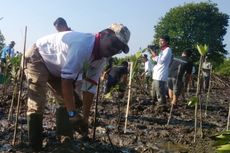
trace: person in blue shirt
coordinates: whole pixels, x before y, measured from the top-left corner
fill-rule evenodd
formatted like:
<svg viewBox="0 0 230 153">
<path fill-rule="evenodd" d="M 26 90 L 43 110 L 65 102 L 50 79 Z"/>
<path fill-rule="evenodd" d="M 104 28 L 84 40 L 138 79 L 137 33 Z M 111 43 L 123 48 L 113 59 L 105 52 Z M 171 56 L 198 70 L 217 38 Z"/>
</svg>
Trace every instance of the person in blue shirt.
<svg viewBox="0 0 230 153">
<path fill-rule="evenodd" d="M 1 58 L 0 71 L 1 72 L 5 71 L 4 70 L 4 67 L 6 63 L 7 59 L 7 57 L 13 57 L 14 55 L 14 48 L 13 47 L 15 46 L 15 42 L 13 41 L 11 41 L 9 45 L 4 47 L 1 51 L 0 53 L 1 55 L 0 54 Z"/>
<path fill-rule="evenodd" d="M 6 63 L 6 58 L 7 56 L 12 57 L 14 56 L 14 50 L 15 42 L 13 41 L 11 41 L 9 45 L 3 48 L 1 52 L 1 61 L 2 63 Z"/>
</svg>

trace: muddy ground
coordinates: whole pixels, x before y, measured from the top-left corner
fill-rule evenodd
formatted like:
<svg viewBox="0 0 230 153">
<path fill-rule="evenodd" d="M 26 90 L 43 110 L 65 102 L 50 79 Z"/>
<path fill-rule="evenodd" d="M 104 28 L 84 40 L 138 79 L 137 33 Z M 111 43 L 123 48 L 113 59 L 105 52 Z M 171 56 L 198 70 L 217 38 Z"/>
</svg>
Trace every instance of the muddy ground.
<svg viewBox="0 0 230 153">
<path fill-rule="evenodd" d="M 90 120 L 90 127 L 89 134 L 90 140 L 86 141 L 82 141 L 77 131 L 74 136 L 75 140 L 70 144 L 62 144 L 57 140 L 55 132 L 55 112 L 56 104 L 49 104 L 46 109 L 43 123 L 44 131 L 43 152 L 64 153 L 72 152 L 85 153 L 215 153 L 214 140 L 211 138 L 217 133 L 226 130 L 229 105 L 230 95 L 230 88 L 225 84 L 229 84 L 229 78 L 225 78 L 223 82 L 218 84 L 216 80 L 211 91 L 207 111 L 206 118 L 204 113 L 205 105 L 205 98 L 206 94 L 202 93 L 202 130 L 200 130 L 200 115 L 198 110 L 197 134 L 195 143 L 194 140 L 194 107 L 189 107 L 185 101 L 179 100 L 178 105 L 173 109 L 171 119 L 168 126 L 167 123 L 170 110 L 169 102 L 166 107 L 159 107 L 155 101 L 149 96 L 141 86 L 137 85 L 132 88 L 129 113 L 127 120 L 127 126 L 126 133 L 124 133 L 125 121 L 125 115 L 127 103 L 127 94 L 124 99 L 114 98 L 111 100 L 105 100 L 100 95 L 98 105 L 98 120 L 95 135 L 95 140 L 93 140 L 94 111 L 95 105 L 92 108 Z M 23 92 L 21 100 L 22 104 L 20 111 L 18 130 L 14 147 L 12 144 L 14 129 L 15 115 L 11 121 L 7 120 L 9 110 L 12 97 L 12 87 L 7 86 L 8 90 L 0 96 L 0 152 L 31 152 L 28 145 L 27 136 L 25 110 L 26 112 L 26 90 Z M 186 98 L 188 98 L 195 94 L 195 88 L 192 88 Z M 16 101 L 15 99 L 14 110 L 14 115 L 16 107 Z"/>
</svg>

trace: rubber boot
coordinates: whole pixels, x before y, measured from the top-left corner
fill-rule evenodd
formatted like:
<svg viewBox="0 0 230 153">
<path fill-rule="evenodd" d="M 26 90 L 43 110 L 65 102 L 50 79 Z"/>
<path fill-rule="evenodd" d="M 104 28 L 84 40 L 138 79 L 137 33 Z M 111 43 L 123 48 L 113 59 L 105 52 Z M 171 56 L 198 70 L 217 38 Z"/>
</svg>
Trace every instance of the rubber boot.
<svg viewBox="0 0 230 153">
<path fill-rule="evenodd" d="M 57 135 L 60 139 L 60 140 L 63 144 L 65 141 L 72 140 L 73 138 L 73 128 L 70 122 L 69 123 L 69 119 L 66 108 L 62 107 L 61 107 L 56 110 L 56 131 Z"/>
<path fill-rule="evenodd" d="M 33 113 L 27 116 L 28 132 L 29 144 L 35 152 L 36 151 L 40 151 L 42 148 L 42 144 L 43 138 L 42 134 L 43 130 L 42 123 L 43 118 L 41 114 L 35 113 Z"/>
</svg>

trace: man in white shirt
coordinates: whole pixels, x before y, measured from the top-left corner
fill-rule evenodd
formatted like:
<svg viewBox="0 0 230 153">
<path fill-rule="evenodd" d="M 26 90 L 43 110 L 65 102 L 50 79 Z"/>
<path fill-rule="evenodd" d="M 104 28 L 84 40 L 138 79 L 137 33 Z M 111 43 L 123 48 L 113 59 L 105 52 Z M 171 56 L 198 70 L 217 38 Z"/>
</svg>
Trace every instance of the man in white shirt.
<svg viewBox="0 0 230 153">
<path fill-rule="evenodd" d="M 65 32 L 61 32 L 46 36 L 37 40 L 32 49 L 26 51 L 25 58 L 25 74 L 29 84 L 28 97 L 28 105 L 27 116 L 29 140 L 30 146 L 35 150 L 41 150 L 42 146 L 42 122 L 44 110 L 46 102 L 46 91 L 47 84 L 58 98 L 59 100 L 63 100 L 64 104 L 57 116 L 57 122 L 59 122 L 61 127 L 57 127 L 57 133 L 61 136 L 73 137 L 72 127 L 79 126 L 79 124 L 83 136 L 88 136 L 88 121 L 90 110 L 94 95 L 96 92 L 96 87 L 106 59 L 121 52 L 128 53 L 129 50 L 128 43 L 130 36 L 130 32 L 127 27 L 122 24 L 114 23 L 108 28 L 96 34 L 84 33 L 69 31 Z M 76 81 L 81 73 L 83 81 L 81 88 L 83 92 L 83 120 L 80 116 L 76 107 L 74 92 L 74 85 Z M 63 127 L 63 131 L 59 129 Z M 62 117 L 62 119 L 58 118 L 58 117 Z"/>
<path fill-rule="evenodd" d="M 156 91 L 157 98 L 159 103 L 164 105 L 165 103 L 166 105 L 166 95 L 167 89 L 165 89 L 166 83 L 166 82 L 168 78 L 169 65 L 172 59 L 172 51 L 170 47 L 169 46 L 170 39 L 169 36 L 165 35 L 166 36 L 161 36 L 159 40 L 159 45 L 161 50 L 159 54 L 159 55 L 154 54 L 154 52 L 153 51 L 152 58 L 153 60 L 157 62 L 153 69 L 153 81 L 154 87 Z"/>
<path fill-rule="evenodd" d="M 146 54 L 145 53 L 143 57 L 144 59 L 144 72 L 142 73 L 142 77 L 145 77 L 145 87 L 147 90 L 150 83 L 151 83 L 152 77 L 153 66 L 151 62 L 148 58 L 148 55 Z"/>
<path fill-rule="evenodd" d="M 151 96 L 154 101 L 157 101 L 157 99 L 155 87 L 153 79 L 154 71 L 154 66 L 155 66 L 157 62 L 155 61 L 153 61 L 152 57 L 157 55 L 157 53 L 159 49 L 159 47 L 155 45 L 148 45 L 148 48 L 147 46 L 149 53 L 150 51 L 151 57 L 149 60 L 150 63 L 151 61 L 152 68 L 152 72 L 151 81 L 152 79 L 151 85 L 151 89 L 150 93 L 151 91 Z"/>
<path fill-rule="evenodd" d="M 209 87 L 210 78 L 211 74 L 212 65 L 211 64 L 208 60 L 208 58 L 206 55 L 204 62 L 202 64 L 202 69 L 203 83 L 203 87 L 204 91 L 207 91 Z"/>
</svg>

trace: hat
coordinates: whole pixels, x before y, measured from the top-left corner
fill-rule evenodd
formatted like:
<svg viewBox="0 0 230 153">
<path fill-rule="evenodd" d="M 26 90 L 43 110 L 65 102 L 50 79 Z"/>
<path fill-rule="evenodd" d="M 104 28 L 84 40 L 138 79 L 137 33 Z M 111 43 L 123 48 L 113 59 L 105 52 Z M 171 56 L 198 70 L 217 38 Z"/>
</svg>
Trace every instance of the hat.
<svg viewBox="0 0 230 153">
<path fill-rule="evenodd" d="M 114 23 L 108 28 L 115 32 L 116 37 L 123 43 L 125 47 L 123 48 L 123 52 L 126 53 L 130 52 L 129 51 L 129 49 L 128 45 L 127 45 L 130 38 L 130 32 L 128 28 L 122 24 L 116 23 Z"/>
<path fill-rule="evenodd" d="M 63 25 L 67 26 L 67 24 L 65 20 L 66 19 L 61 18 L 63 17 L 58 17 L 60 18 L 57 18 L 53 24 L 55 25 L 53 26 L 58 25 Z"/>
</svg>

